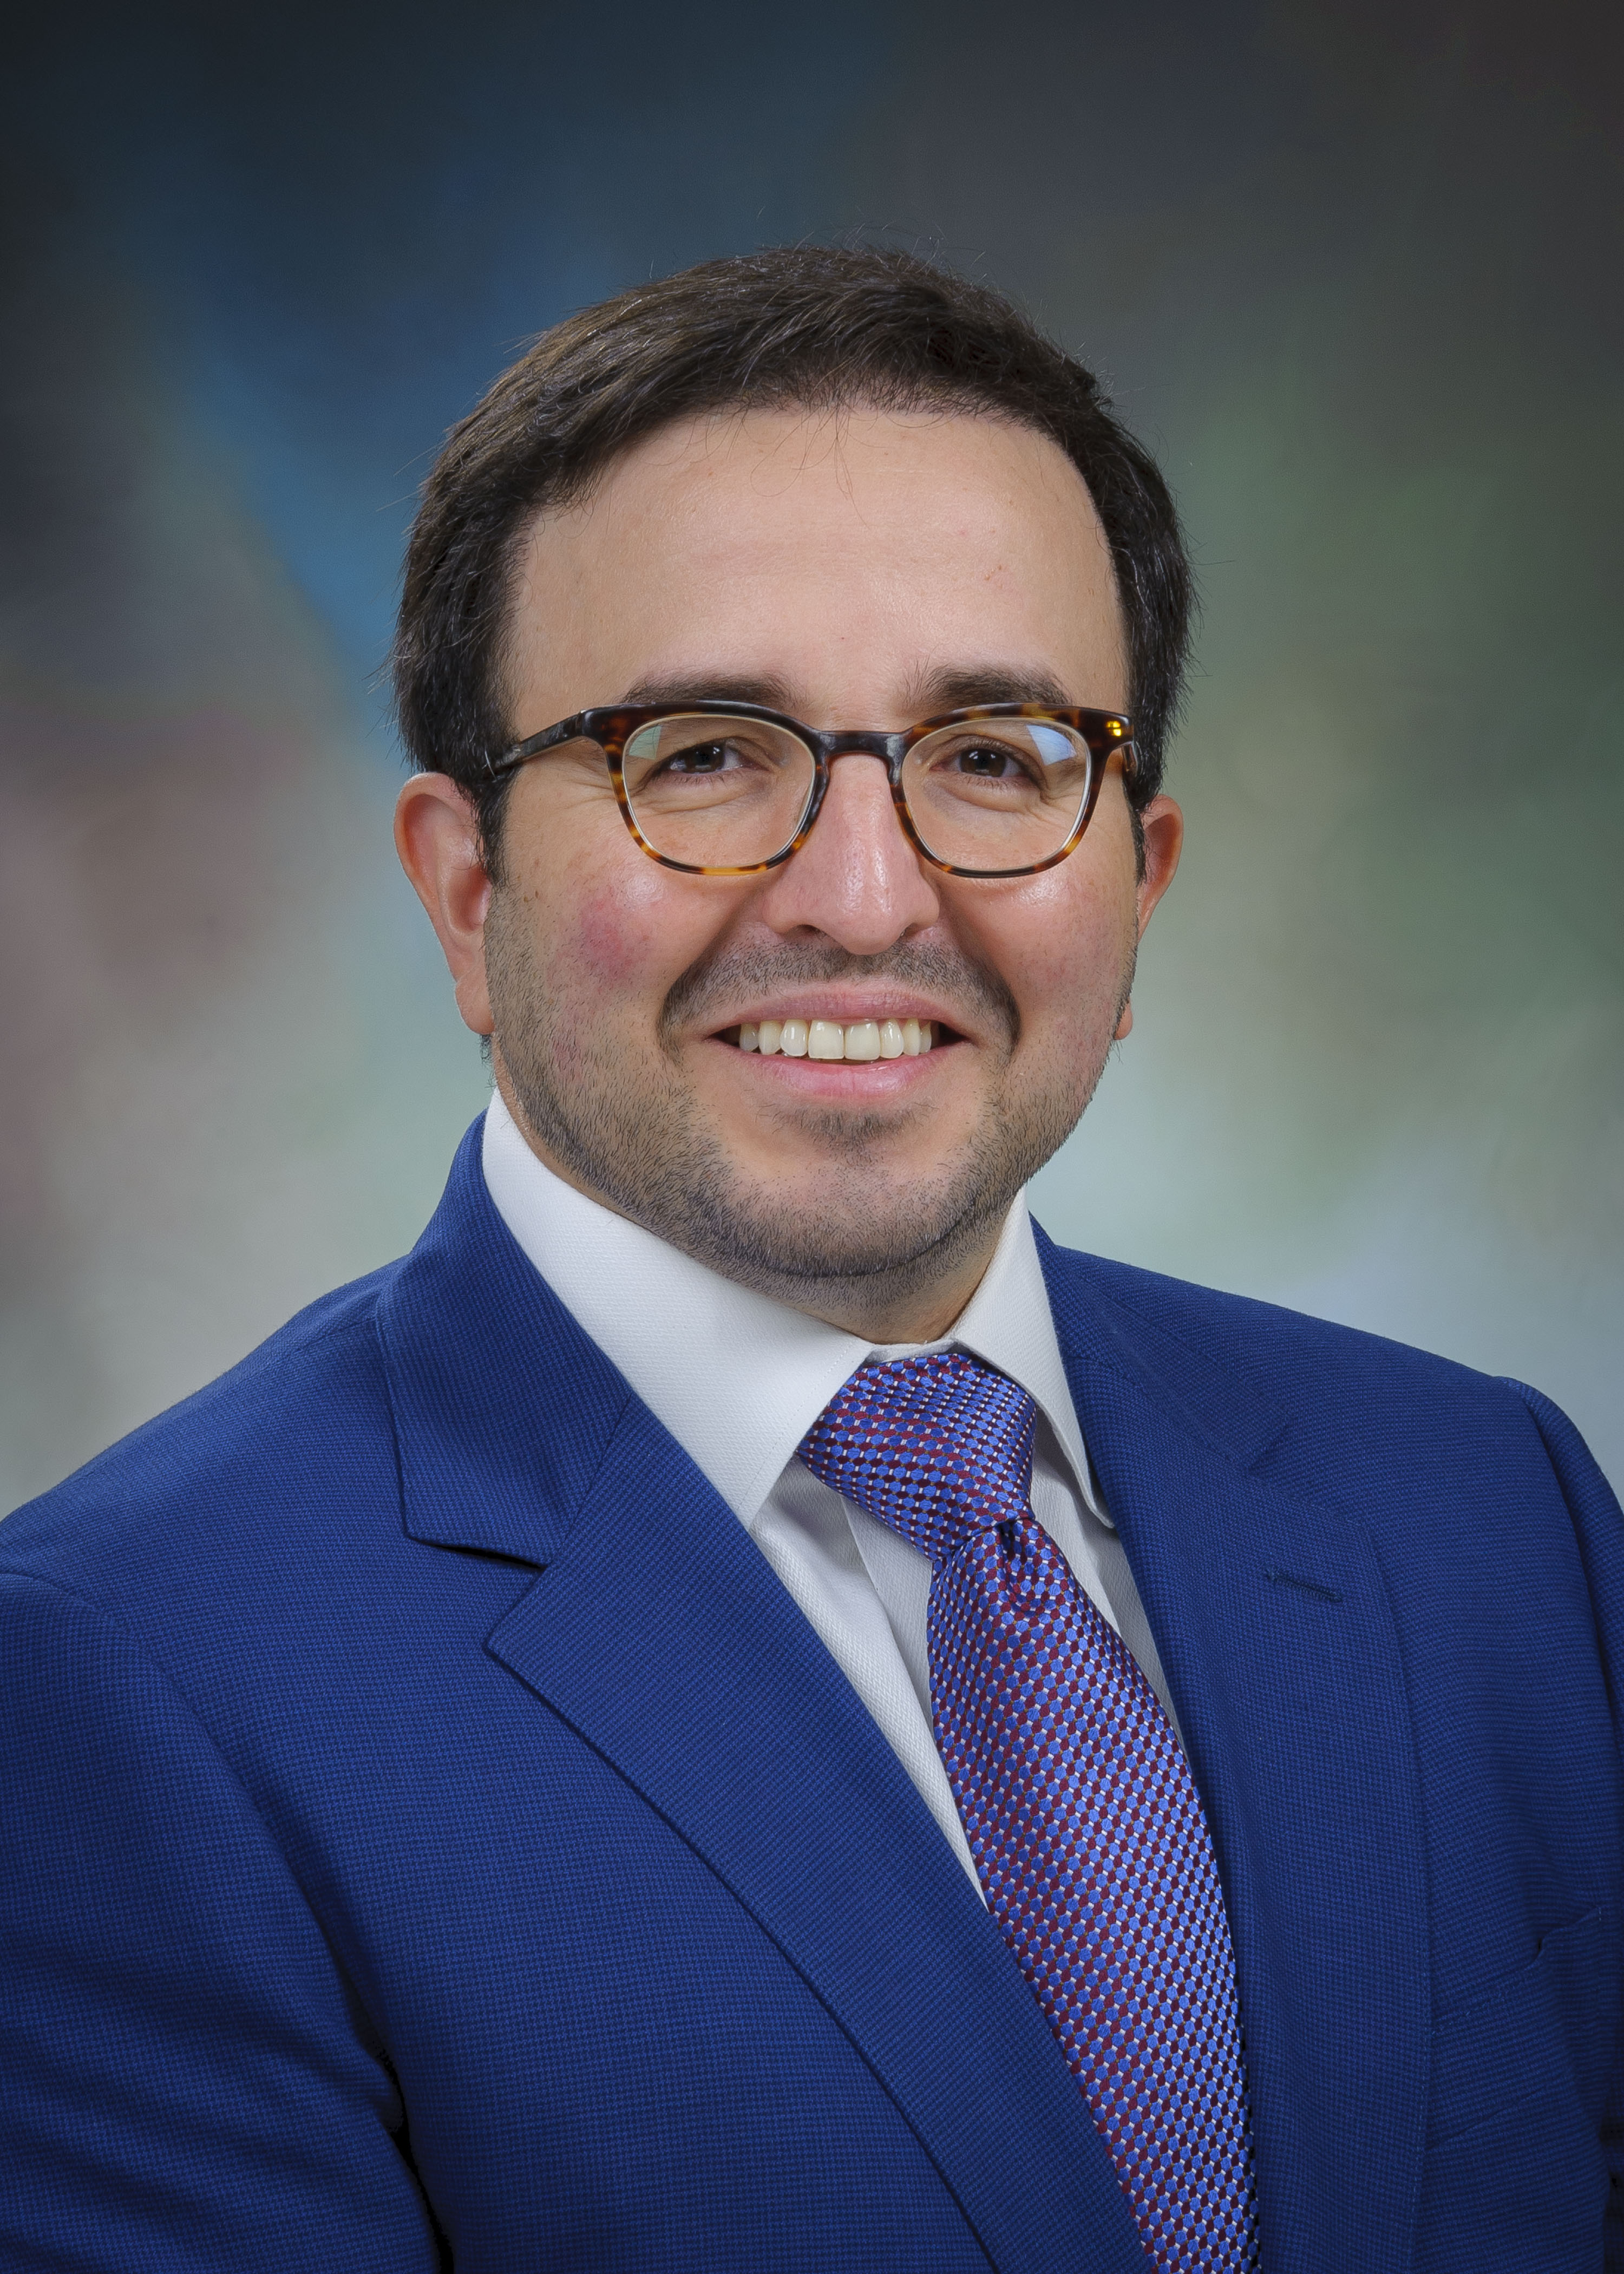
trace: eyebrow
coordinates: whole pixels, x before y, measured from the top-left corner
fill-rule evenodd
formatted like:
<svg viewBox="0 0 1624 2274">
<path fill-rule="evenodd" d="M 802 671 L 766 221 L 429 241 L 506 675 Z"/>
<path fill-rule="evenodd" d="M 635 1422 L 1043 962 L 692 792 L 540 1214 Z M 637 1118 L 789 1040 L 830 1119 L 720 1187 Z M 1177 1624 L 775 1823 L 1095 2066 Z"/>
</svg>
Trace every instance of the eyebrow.
<svg viewBox="0 0 1624 2274">
<path fill-rule="evenodd" d="M 727 674 L 703 676 L 686 674 L 644 679 L 631 686 L 621 699 L 625 707 L 651 707 L 673 704 L 700 706 L 707 701 L 734 702 L 788 713 L 792 690 L 777 674 Z"/>
<path fill-rule="evenodd" d="M 1041 666 L 1026 667 L 987 664 L 938 668 L 918 673 L 905 684 L 905 706 L 915 719 L 932 716 L 938 712 L 999 703 L 1029 703 L 1053 709 L 1072 708 L 1072 697 L 1053 674 Z M 638 681 L 621 698 L 625 707 L 703 704 L 707 701 L 735 702 L 794 715 L 793 690 L 776 674 L 671 674 Z"/>
<path fill-rule="evenodd" d="M 988 663 L 939 669 L 921 674 L 909 682 L 906 691 L 917 716 L 929 716 L 937 712 L 1004 703 L 1029 703 L 1053 709 L 1072 708 L 1075 698 L 1053 674 L 1041 666 L 1023 667 Z"/>
</svg>

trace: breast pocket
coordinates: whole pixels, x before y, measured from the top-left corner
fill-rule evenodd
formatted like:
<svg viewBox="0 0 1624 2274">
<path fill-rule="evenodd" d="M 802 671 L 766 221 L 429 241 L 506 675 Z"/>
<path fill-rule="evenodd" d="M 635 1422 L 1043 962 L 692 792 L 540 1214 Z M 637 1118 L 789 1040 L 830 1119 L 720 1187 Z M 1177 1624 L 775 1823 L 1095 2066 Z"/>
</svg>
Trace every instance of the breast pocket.
<svg viewBox="0 0 1624 2274">
<path fill-rule="evenodd" d="M 1440 2144 L 1525 2100 L 1561 2085 L 1587 2097 L 1602 2091 L 1616 2022 L 1616 1961 L 1608 1946 L 1605 1917 L 1599 1908 L 1545 1934 L 1534 1959 L 1477 1998 L 1440 2018 L 1433 2033 L 1431 2138 Z"/>
<path fill-rule="evenodd" d="M 1608 2178 L 1598 2128 L 1617 2034 L 1617 1962 L 1603 1912 L 1595 1909 L 1544 1936 L 1535 1958 L 1478 1998 L 1441 2017 L 1434 2028 L 1431 2123 L 1415 2262 L 1417 2270 L 1462 2265 L 1525 2274 L 1594 2274 L 1600 2263 Z"/>
</svg>

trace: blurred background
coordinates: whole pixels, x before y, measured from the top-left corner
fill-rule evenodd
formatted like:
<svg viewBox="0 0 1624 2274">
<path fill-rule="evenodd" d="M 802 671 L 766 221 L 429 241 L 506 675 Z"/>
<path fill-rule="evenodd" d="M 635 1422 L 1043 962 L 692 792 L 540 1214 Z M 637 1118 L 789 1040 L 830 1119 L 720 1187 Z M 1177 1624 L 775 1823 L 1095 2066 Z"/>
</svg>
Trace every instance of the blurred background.
<svg viewBox="0 0 1624 2274">
<path fill-rule="evenodd" d="M 858 231 L 920 247 L 1007 289 L 1098 370 L 1168 471 L 1187 520 L 1205 593 L 1198 668 L 1171 776 L 1192 825 L 1184 870 L 1143 954 L 1135 1026 L 1079 1133 L 1038 1181 L 1036 1212 L 1063 1240 L 1326 1314 L 1538 1382 L 1567 1405 L 1624 1482 L 1624 689 L 1620 680 L 1622 22 L 1615 7 L 1390 0 L 1091 4 L 1089 0 L 826 0 L 823 7 L 442 4 L 57 8 L 12 33 L 0 117 L 0 1509 L 229 1365 L 301 1303 L 413 1241 L 486 1081 L 388 838 L 401 762 L 377 683 L 411 499 L 442 434 L 531 334 L 630 281 L 726 250 Z"/>
</svg>

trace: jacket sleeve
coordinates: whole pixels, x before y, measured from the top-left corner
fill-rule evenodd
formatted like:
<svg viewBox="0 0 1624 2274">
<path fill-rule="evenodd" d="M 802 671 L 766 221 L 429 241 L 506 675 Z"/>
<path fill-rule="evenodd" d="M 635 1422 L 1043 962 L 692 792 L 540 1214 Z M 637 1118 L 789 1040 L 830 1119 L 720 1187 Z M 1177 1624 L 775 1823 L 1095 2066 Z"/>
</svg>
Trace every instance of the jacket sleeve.
<svg viewBox="0 0 1624 2274">
<path fill-rule="evenodd" d="M 0 2274 L 282 2274 L 297 2266 L 338 2274 L 430 2274 L 440 2261 L 432 2224 L 402 2146 L 402 2113 L 387 2062 L 279 1849 L 192 1712 L 126 1634 L 90 1606 L 30 1576 L 0 1576 Z"/>
<path fill-rule="evenodd" d="M 1538 1389 L 1512 1382 L 1537 1426 L 1569 1511 L 1585 1570 L 1611 1700 L 1615 1734 L 1624 1743 L 1624 1512 L 1576 1428 L 1562 1411 Z M 1616 2049 L 1606 2119 L 1602 2135 L 1611 2182 L 1605 2228 L 1605 2274 L 1624 2274 L 1624 2045 Z"/>
</svg>

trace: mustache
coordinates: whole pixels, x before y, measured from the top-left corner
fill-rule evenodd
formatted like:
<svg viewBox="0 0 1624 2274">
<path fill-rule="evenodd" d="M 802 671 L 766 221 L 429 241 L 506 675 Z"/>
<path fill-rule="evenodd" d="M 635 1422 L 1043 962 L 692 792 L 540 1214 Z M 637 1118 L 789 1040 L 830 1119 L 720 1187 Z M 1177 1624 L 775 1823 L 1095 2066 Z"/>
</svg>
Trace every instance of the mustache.
<svg viewBox="0 0 1624 2274">
<path fill-rule="evenodd" d="M 847 980 L 883 980 L 914 989 L 980 1014 L 981 1022 L 999 1028 L 1011 1046 L 1019 1036 L 1019 1019 L 1015 998 L 1002 979 L 957 949 L 937 943 L 900 943 L 871 956 L 854 955 L 831 940 L 821 943 L 785 941 L 774 946 L 724 947 L 695 961 L 673 983 L 665 998 L 660 1024 L 667 1040 L 684 1024 L 705 1022 L 709 1013 L 731 999 L 781 988 Z"/>
</svg>

